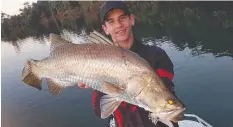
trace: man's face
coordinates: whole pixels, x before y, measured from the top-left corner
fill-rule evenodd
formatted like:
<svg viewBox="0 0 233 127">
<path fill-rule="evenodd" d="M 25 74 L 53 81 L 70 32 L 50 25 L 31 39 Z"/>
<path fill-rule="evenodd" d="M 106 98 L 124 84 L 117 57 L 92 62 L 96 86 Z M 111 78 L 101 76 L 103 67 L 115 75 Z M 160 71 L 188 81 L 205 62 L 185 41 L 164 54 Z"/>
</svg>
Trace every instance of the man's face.
<svg viewBox="0 0 233 127">
<path fill-rule="evenodd" d="M 114 42 L 118 42 L 127 41 L 132 35 L 132 27 L 134 24 L 134 16 L 132 15 L 128 16 L 123 10 L 119 9 L 114 9 L 112 10 L 111 10 L 107 13 L 106 18 L 104 25 L 102 25 L 102 27 L 106 34 L 108 35 L 110 34 Z"/>
</svg>

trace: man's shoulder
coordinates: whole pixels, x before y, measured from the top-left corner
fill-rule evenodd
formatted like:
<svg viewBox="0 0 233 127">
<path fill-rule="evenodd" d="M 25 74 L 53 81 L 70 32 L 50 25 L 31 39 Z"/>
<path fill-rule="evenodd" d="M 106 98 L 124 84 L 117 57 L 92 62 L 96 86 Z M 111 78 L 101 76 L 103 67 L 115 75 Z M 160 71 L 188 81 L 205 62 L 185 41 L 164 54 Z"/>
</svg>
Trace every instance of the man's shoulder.
<svg viewBox="0 0 233 127">
<path fill-rule="evenodd" d="M 165 53 L 165 50 L 160 47 L 156 46 L 156 45 L 142 44 L 142 51 L 147 51 L 149 53 L 161 54 Z"/>
</svg>

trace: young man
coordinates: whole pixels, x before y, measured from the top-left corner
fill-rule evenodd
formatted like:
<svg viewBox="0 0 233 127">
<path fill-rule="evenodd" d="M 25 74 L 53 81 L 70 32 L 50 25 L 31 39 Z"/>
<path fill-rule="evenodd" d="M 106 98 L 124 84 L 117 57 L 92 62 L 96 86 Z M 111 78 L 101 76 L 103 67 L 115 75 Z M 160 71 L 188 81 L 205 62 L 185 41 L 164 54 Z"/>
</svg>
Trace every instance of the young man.
<svg viewBox="0 0 233 127">
<path fill-rule="evenodd" d="M 152 46 L 144 45 L 137 40 L 135 38 L 133 34 L 132 28 L 135 22 L 134 15 L 130 13 L 124 2 L 118 1 L 107 1 L 103 6 L 100 12 L 101 19 L 102 23 L 102 27 L 105 33 L 111 36 L 112 40 L 113 41 L 123 48 L 129 49 L 137 53 L 146 60 L 147 60 L 169 88 L 173 90 L 174 86 L 172 82 L 173 78 L 173 65 L 171 61 L 165 51 L 158 47 Z M 122 102 L 118 109 L 115 110 L 114 115 L 110 116 L 108 126 L 123 127 L 165 127 L 167 126 L 159 122 L 155 126 L 148 117 L 149 112 L 148 112 L 141 108 L 134 105 L 129 104 L 125 102 Z M 95 114 L 100 117 L 100 98 L 105 94 L 94 90 L 92 98 L 92 104 Z M 84 88 L 89 88 L 80 82 L 79 87 Z M 173 124 L 176 125 L 178 124 Z"/>
</svg>

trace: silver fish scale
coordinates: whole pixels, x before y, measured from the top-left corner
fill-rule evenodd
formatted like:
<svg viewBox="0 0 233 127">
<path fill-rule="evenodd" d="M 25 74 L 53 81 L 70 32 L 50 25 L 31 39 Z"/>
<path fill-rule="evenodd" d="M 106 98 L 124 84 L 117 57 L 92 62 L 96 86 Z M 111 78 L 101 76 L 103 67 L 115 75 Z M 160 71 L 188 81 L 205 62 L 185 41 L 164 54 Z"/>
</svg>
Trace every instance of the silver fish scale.
<svg viewBox="0 0 233 127">
<path fill-rule="evenodd" d="M 26 62 L 22 75 L 23 81 L 29 85 L 41 89 L 41 87 L 39 79 L 44 78 L 48 79 L 49 90 L 55 95 L 59 94 L 60 89 L 51 85 L 65 86 L 65 87 L 77 85 L 79 83 L 83 83 L 94 89 L 107 94 L 111 94 L 121 101 L 125 101 L 143 108 L 154 113 L 158 112 L 162 112 L 166 113 L 167 111 L 176 110 L 185 106 L 176 97 L 173 93 L 168 90 L 159 77 L 154 71 L 150 64 L 138 55 L 126 49 L 123 49 L 115 45 L 101 44 L 74 44 L 66 41 L 55 35 L 51 34 L 50 36 L 51 44 L 51 51 L 50 56 L 42 60 L 30 60 Z M 107 87 L 106 83 L 115 85 L 122 89 L 122 90 L 112 87 Z M 167 100 L 171 99 L 176 103 L 168 105 Z M 107 97 L 102 101 L 106 101 Z M 151 116 L 155 118 L 155 115 Z M 102 41 L 99 36 L 100 41 Z M 175 114 L 171 116 L 177 115 Z"/>
<path fill-rule="evenodd" d="M 75 44 L 69 44 L 67 45 L 63 45 L 62 47 L 58 47 L 53 50 L 48 58 L 37 62 L 37 66 L 41 69 L 41 77 L 49 78 L 56 82 L 66 86 L 71 86 L 80 82 L 81 82 L 93 88 L 102 92 L 106 92 L 100 85 L 105 81 L 119 86 L 123 89 L 127 83 L 126 79 L 134 75 L 139 74 L 143 72 L 147 72 L 152 70 L 148 64 L 140 58 L 135 59 L 135 54 L 127 52 L 129 50 L 122 49 L 116 46 L 109 45 L 91 44 L 83 44 L 79 45 Z M 122 97 L 127 100 L 132 100 L 131 95 L 128 95 L 126 90 Z"/>
</svg>

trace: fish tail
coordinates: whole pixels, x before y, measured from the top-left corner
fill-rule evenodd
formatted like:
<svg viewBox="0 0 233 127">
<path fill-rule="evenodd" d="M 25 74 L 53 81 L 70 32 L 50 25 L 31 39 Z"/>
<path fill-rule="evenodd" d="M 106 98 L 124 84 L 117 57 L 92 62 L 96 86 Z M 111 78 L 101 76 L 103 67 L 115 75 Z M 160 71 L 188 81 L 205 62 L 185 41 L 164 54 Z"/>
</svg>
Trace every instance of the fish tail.
<svg viewBox="0 0 233 127">
<path fill-rule="evenodd" d="M 22 78 L 23 82 L 27 84 L 40 90 L 42 89 L 41 83 L 42 83 L 41 79 L 40 78 L 34 71 L 35 65 L 33 63 L 34 60 L 28 60 L 25 64 L 25 66 L 22 72 Z"/>
</svg>

